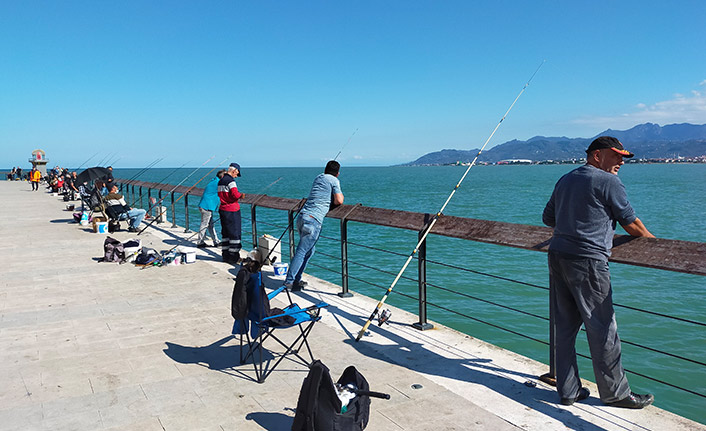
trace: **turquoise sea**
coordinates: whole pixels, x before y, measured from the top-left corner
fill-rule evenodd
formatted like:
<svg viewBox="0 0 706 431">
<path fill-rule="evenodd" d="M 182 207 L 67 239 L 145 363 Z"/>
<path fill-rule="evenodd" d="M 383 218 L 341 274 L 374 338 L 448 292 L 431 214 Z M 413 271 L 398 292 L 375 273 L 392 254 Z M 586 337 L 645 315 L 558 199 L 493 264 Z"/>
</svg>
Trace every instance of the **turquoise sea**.
<svg viewBox="0 0 706 431">
<path fill-rule="evenodd" d="M 429 319 L 548 364 L 548 346 L 535 340 L 548 341 L 548 279 L 545 253 L 431 236 L 427 248 L 427 259 L 445 264 L 427 264 Z M 655 393 L 657 406 L 706 424 L 706 333 L 704 326 L 637 311 L 633 307 L 706 324 L 705 277 L 611 263 L 615 303 L 632 308 L 615 307 L 623 348 L 623 359 L 633 391 Z M 631 203 L 649 230 L 658 237 L 706 243 L 706 164 L 629 164 L 622 167 L 619 175 L 626 186 Z M 528 166 L 474 166 L 444 213 L 451 215 L 515 223 L 541 225 L 541 212 L 558 178 L 578 165 L 536 165 Z M 344 167 L 339 175 L 346 203 L 430 213 L 437 213 L 463 173 L 466 167 Z M 381 298 L 417 242 L 417 234 L 412 232 L 349 222 L 350 289 L 375 298 Z M 244 168 L 237 184 L 242 192 L 294 198 L 307 197 L 312 180 L 323 168 Z M 316 254 L 306 272 L 340 285 L 340 266 L 339 221 L 326 220 Z M 410 265 L 388 302 L 417 314 L 416 296 L 416 265 Z M 192 185 L 211 169 L 152 169 L 139 176 L 139 180 L 176 184 L 192 173 L 184 185 Z M 258 233 L 279 237 L 286 226 L 286 212 L 258 208 Z M 243 208 L 243 238 L 247 248 L 250 235 L 249 205 Z M 581 377 L 594 380 L 589 360 L 580 359 Z M 190 214 L 192 230 L 198 226 L 197 199 L 192 199 Z M 116 178 L 132 178 L 140 169 L 115 169 Z M 578 352 L 589 355 L 584 336 L 579 335 Z M 640 374 L 702 395 L 698 396 L 641 376 Z M 689 360 L 661 354 L 650 349 L 666 352 Z M 177 215 L 177 223 L 183 224 L 183 215 Z M 532 337 L 527 339 L 509 331 Z M 349 328 L 355 334 L 360 328 Z M 208 178 L 198 185 L 205 186 Z"/>
</svg>

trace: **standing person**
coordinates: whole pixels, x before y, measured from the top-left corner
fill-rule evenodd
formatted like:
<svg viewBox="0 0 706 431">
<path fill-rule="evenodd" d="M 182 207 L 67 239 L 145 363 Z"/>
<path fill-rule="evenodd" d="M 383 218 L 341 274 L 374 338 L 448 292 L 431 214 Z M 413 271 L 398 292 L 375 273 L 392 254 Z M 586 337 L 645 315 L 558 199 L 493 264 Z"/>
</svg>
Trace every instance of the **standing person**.
<svg viewBox="0 0 706 431">
<path fill-rule="evenodd" d="M 35 167 L 37 166 L 33 166 L 32 170 L 30 172 L 30 179 L 33 191 L 37 191 L 39 188 L 39 183 L 41 179 L 41 172 Z"/>
<path fill-rule="evenodd" d="M 22 168 L 19 166 L 18 166 L 16 171 L 17 179 L 21 181 L 22 179 L 23 181 L 22 172 Z"/>
<path fill-rule="evenodd" d="M 319 238 L 324 218 L 332 206 L 337 206 L 343 204 L 344 198 L 338 177 L 340 169 L 340 165 L 337 161 L 333 160 L 327 163 L 324 173 L 320 174 L 315 178 L 307 200 L 297 218 L 297 228 L 299 236 L 299 241 L 285 280 L 285 286 L 293 291 L 301 290 L 307 283 L 300 280 L 308 262 L 315 252 L 315 245 Z"/>
<path fill-rule="evenodd" d="M 16 172 L 16 168 L 14 166 L 8 176 L 8 180 L 13 181 L 15 177 Z"/>
<path fill-rule="evenodd" d="M 108 170 L 108 174 L 104 177 L 105 185 L 105 186 L 107 190 L 111 190 L 114 183 L 115 182 L 113 174 L 113 170 L 112 166 L 108 166 L 106 169 Z"/>
<path fill-rule="evenodd" d="M 651 394 L 641 395 L 631 392 L 621 361 L 621 348 L 612 300 L 612 291 L 608 260 L 617 221 L 632 237 L 654 237 L 636 215 L 627 198 L 625 188 L 617 175 L 626 158 L 634 157 L 615 137 L 601 136 L 593 141 L 587 149 L 587 164 L 563 176 L 557 183 L 543 213 L 543 222 L 554 229 L 548 256 L 550 287 L 554 294 L 555 334 L 556 339 L 555 356 L 557 387 L 561 404 L 569 405 L 587 398 L 590 394 L 588 389 L 581 386 L 576 359 L 575 342 L 581 324 L 585 326 L 596 381 L 601 401 L 609 406 L 640 409 L 652 403 L 655 397 Z"/>
<path fill-rule="evenodd" d="M 75 200 L 76 193 L 79 191 L 76 184 L 77 178 L 77 173 L 74 171 L 66 176 L 65 185 L 70 200 Z"/>
<path fill-rule="evenodd" d="M 216 178 L 213 178 L 205 188 L 201 199 L 199 203 L 199 210 L 201 214 L 201 223 L 197 243 L 197 247 L 202 248 L 206 247 L 205 239 L 207 230 L 213 240 L 214 247 L 219 247 L 220 243 L 214 225 L 214 220 L 213 215 L 220 203 L 220 199 L 218 193 L 218 184 L 225 174 L 226 170 L 221 170 L 216 173 Z"/>
<path fill-rule="evenodd" d="M 238 200 L 243 198 L 244 194 L 240 193 L 235 182 L 234 178 L 241 176 L 239 163 L 231 163 L 227 169 L 227 171 L 218 183 L 218 195 L 220 199 L 220 205 L 219 212 L 221 223 L 222 233 L 222 239 L 221 244 L 223 261 L 229 263 L 236 264 L 240 261 L 241 239 L 241 221 L 240 206 Z"/>
</svg>

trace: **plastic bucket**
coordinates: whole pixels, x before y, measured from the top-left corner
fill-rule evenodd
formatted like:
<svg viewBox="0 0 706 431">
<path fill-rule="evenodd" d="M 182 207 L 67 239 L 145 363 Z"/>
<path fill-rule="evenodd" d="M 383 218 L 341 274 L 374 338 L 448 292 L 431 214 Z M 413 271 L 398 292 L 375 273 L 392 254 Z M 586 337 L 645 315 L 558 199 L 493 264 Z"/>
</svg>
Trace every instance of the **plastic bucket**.
<svg viewBox="0 0 706 431">
<path fill-rule="evenodd" d="M 97 229 L 97 233 L 102 234 L 107 234 L 108 232 L 108 222 L 98 222 L 96 223 Z"/>
<path fill-rule="evenodd" d="M 282 277 L 286 276 L 286 275 L 288 271 L 288 263 L 285 263 L 281 262 L 279 263 L 275 263 L 273 266 L 274 272 L 274 276 Z"/>
</svg>

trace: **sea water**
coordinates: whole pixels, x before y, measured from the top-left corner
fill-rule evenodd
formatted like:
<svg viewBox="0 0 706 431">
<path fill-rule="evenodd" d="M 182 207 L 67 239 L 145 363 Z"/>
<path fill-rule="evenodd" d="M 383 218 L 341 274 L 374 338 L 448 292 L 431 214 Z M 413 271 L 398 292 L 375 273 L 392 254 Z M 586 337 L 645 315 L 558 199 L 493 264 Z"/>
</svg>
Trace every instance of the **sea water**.
<svg viewBox="0 0 706 431">
<path fill-rule="evenodd" d="M 427 246 L 428 319 L 548 364 L 548 277 L 545 253 L 430 235 Z M 632 308 L 615 307 L 620 335 L 623 342 L 623 360 L 633 391 L 655 393 L 657 406 L 706 424 L 706 399 L 670 386 L 676 386 L 706 395 L 706 366 L 649 350 L 654 349 L 702 363 L 706 362 L 706 333 L 703 326 L 638 311 L 633 308 L 699 322 L 706 322 L 706 303 L 703 299 L 706 277 L 611 263 L 614 302 Z M 619 173 L 637 215 L 657 237 L 706 243 L 706 164 L 626 164 Z M 535 165 L 527 166 L 474 166 L 443 213 L 449 215 L 541 226 L 541 213 L 558 178 L 578 165 Z M 344 167 L 339 175 L 346 203 L 435 214 L 440 209 L 467 167 L 459 166 L 417 167 Z M 417 232 L 353 223 L 348 223 L 350 290 L 380 299 L 417 243 Z M 307 196 L 313 179 L 323 168 L 243 168 L 242 177 L 235 179 L 241 192 L 300 199 Z M 324 223 L 322 238 L 306 272 L 339 285 L 342 277 L 334 270 L 340 267 L 339 223 L 331 218 Z M 198 187 L 204 187 L 215 172 L 207 175 L 209 169 L 151 169 L 139 176 L 138 180 L 176 184 L 191 175 L 182 185 L 190 186 L 206 175 Z M 387 302 L 417 314 L 416 264 L 410 265 Z M 280 237 L 287 224 L 286 212 L 258 207 L 258 233 Z M 243 246 L 248 249 L 250 238 L 249 206 L 243 205 Z M 589 360 L 578 358 L 582 378 L 594 380 Z M 191 229 L 199 224 L 198 199 L 190 200 Z M 114 169 L 117 178 L 132 178 L 140 169 Z M 578 352 L 589 356 L 584 334 L 579 334 Z M 289 247 L 286 234 L 282 248 L 285 256 Z M 183 224 L 184 217 L 177 213 L 177 223 Z M 644 375 L 669 384 L 658 382 L 639 376 Z M 354 334 L 360 328 L 349 328 Z"/>
</svg>

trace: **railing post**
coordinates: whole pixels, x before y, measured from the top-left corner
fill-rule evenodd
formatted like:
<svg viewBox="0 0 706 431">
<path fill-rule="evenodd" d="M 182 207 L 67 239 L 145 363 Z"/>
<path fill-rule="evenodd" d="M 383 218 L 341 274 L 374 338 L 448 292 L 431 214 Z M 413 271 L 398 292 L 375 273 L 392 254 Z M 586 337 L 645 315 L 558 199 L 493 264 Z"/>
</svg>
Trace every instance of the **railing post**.
<svg viewBox="0 0 706 431">
<path fill-rule="evenodd" d="M 142 198 L 143 198 L 142 186 L 139 186 L 139 196 L 140 208 L 143 208 L 143 202 Z"/>
<path fill-rule="evenodd" d="M 172 190 L 171 195 L 171 202 L 172 216 L 173 222 L 171 227 L 174 228 L 177 226 L 176 221 L 175 206 L 174 193 Z"/>
<path fill-rule="evenodd" d="M 353 206 L 341 219 L 340 226 L 341 250 L 341 263 L 342 289 L 338 296 L 341 297 L 350 297 L 354 296 L 349 291 L 348 266 L 347 241 L 347 219 L 352 212 L 362 204 L 358 203 Z"/>
<path fill-rule="evenodd" d="M 188 198 L 188 192 L 184 195 L 185 209 L 185 228 L 184 233 L 188 233 L 190 232 L 189 227 L 189 217 Z"/>
<path fill-rule="evenodd" d="M 151 200 L 151 189 L 152 188 L 148 189 L 148 203 L 147 208 L 149 209 L 151 206 L 152 205 Z M 151 217 L 151 214 L 150 215 Z"/>
<path fill-rule="evenodd" d="M 556 296 L 555 290 L 550 282 L 549 291 L 549 368 L 549 372 L 540 376 L 539 379 L 543 382 L 556 387 L 556 372 L 555 365 L 556 347 L 555 342 L 556 338 L 555 327 L 555 310 L 554 306 L 556 299 L 555 294 Z"/>
<path fill-rule="evenodd" d="M 426 268 L 426 238 L 420 245 L 417 255 L 418 261 L 418 278 L 419 300 L 419 322 L 412 324 L 413 327 L 420 330 L 425 330 L 432 329 L 433 325 L 427 322 L 427 291 Z M 425 232 L 420 230 L 418 237 L 421 240 Z"/>
<path fill-rule="evenodd" d="M 251 203 L 251 225 L 252 237 L 253 247 L 256 248 L 258 247 L 257 240 L 257 234 L 256 213 L 256 202 Z"/>
</svg>

